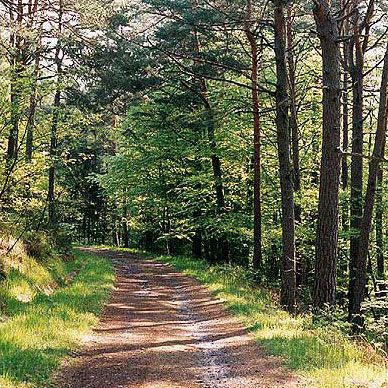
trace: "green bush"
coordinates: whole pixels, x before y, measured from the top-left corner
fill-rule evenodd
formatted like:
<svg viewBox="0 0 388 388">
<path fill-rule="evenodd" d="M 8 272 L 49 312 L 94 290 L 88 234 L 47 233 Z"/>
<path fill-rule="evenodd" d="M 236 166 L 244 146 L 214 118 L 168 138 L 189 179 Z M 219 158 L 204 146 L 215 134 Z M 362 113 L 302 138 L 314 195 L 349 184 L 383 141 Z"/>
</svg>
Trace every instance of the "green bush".
<svg viewBox="0 0 388 388">
<path fill-rule="evenodd" d="M 71 234 L 65 230 L 63 231 L 57 232 L 54 237 L 55 245 L 58 250 L 62 252 L 68 252 L 70 249 L 72 245 Z"/>
<path fill-rule="evenodd" d="M 29 232 L 24 235 L 23 243 L 25 250 L 28 255 L 33 257 L 37 259 L 44 259 L 50 256 L 52 252 L 53 241 L 51 237 L 47 233 L 43 232 Z"/>
</svg>

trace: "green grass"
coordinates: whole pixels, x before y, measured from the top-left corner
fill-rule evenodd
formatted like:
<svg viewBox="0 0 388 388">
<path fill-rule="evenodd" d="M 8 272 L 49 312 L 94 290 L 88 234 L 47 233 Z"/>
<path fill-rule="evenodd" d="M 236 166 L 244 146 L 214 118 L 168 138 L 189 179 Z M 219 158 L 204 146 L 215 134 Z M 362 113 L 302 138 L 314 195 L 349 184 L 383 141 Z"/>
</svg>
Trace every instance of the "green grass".
<svg viewBox="0 0 388 388">
<path fill-rule="evenodd" d="M 17 388 L 48 387 L 54 371 L 66 355 L 80 344 L 82 336 L 88 333 L 97 321 L 101 309 L 113 286 L 114 274 L 111 264 L 100 257 L 75 250 L 76 259 L 66 263 L 57 259 L 51 259 L 44 266 L 30 258 L 24 258 L 17 267 L 10 268 L 7 281 L 0 285 L 0 298 L 6 302 L 3 308 L 3 320 L 0 324 L 0 388 Z"/>
<path fill-rule="evenodd" d="M 253 332 L 257 340 L 269 354 L 281 357 L 287 367 L 295 370 L 297 374 L 304 376 L 309 381 L 308 386 L 314 386 L 322 388 L 367 387 L 374 388 L 388 386 L 387 362 L 373 350 L 356 343 L 334 328 L 320 328 L 313 325 L 312 318 L 309 314 L 293 316 L 279 308 L 270 292 L 266 290 L 258 289 L 253 287 L 246 270 L 239 268 L 227 266 L 219 267 L 211 267 L 205 262 L 182 257 L 157 256 L 146 254 L 150 258 L 170 264 L 179 270 L 197 279 L 208 286 L 215 295 L 224 301 L 226 306 L 243 321 L 247 328 Z"/>
</svg>

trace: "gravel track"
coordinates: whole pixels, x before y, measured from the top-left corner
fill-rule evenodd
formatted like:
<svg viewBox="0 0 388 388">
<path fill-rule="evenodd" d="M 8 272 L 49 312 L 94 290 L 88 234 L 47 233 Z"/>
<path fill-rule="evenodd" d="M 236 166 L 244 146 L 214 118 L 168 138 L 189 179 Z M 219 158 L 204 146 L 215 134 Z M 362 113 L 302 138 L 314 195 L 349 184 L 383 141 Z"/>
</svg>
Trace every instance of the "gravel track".
<svg viewBox="0 0 388 388">
<path fill-rule="evenodd" d="M 98 249 L 88 249 L 113 261 L 117 277 L 115 289 L 99 323 L 92 335 L 85 338 L 83 348 L 65 362 L 55 379 L 55 387 L 60 388 L 196 388 L 275 388 L 287 386 L 287 388 L 302 387 L 302 382 L 288 371 L 281 367 L 277 359 L 265 355 L 253 338 L 236 318 L 226 311 L 221 301 L 211 296 L 208 290 L 193 279 L 164 264 L 153 262 L 127 252 Z"/>
</svg>

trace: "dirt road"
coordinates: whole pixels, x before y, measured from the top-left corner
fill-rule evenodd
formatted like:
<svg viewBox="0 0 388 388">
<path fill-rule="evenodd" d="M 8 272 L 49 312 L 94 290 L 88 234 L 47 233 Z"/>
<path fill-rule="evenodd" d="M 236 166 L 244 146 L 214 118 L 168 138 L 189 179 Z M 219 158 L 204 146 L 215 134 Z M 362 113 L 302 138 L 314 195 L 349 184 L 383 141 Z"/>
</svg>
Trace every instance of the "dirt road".
<svg viewBox="0 0 388 388">
<path fill-rule="evenodd" d="M 189 277 L 180 273 L 166 265 L 149 261 L 132 254 L 107 250 L 93 250 L 94 252 L 111 259 L 115 266 L 117 277 L 116 287 L 106 307 L 99 326 L 94 330 L 93 335 L 86 339 L 83 349 L 74 355 L 74 359 L 64 365 L 56 380 L 56 388 L 125 388 L 129 387 L 158 388 L 232 388 L 249 387 L 271 388 L 284 387 L 291 388 L 303 386 L 298 379 L 282 368 L 276 360 L 265 355 L 251 335 L 246 332 L 240 322 L 226 311 L 220 301 L 211 296 L 208 290 Z"/>
</svg>

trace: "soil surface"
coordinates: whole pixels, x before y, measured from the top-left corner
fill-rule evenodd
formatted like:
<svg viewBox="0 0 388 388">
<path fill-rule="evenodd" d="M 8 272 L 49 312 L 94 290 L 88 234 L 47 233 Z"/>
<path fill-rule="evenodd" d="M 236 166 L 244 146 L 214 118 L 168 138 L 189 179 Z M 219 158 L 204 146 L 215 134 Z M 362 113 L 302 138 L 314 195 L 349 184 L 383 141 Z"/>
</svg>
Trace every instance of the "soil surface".
<svg viewBox="0 0 388 388">
<path fill-rule="evenodd" d="M 85 341 L 84 347 L 63 365 L 55 380 L 56 388 L 124 388 L 128 387 L 159 388 L 243 388 L 247 387 L 274 388 L 287 386 L 287 388 L 301 387 L 302 383 L 288 371 L 281 367 L 279 361 L 264 354 L 252 336 L 246 332 L 242 324 L 225 309 L 221 301 L 214 298 L 206 288 L 193 279 L 164 264 L 150 261 L 128 252 L 92 249 L 92 251 L 112 260 L 117 274 L 117 283 L 99 324 Z"/>
</svg>

